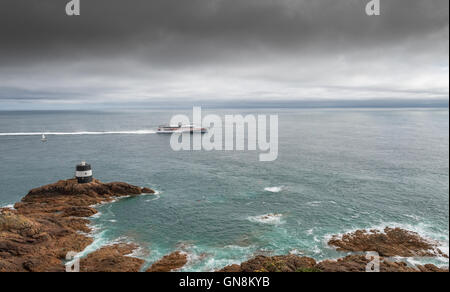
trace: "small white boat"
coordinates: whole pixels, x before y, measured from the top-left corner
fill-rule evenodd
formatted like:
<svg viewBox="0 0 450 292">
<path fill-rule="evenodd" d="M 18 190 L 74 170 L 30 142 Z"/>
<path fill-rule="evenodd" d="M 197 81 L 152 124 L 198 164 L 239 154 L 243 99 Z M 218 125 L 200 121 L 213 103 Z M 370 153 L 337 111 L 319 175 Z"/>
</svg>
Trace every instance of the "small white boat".
<svg viewBox="0 0 450 292">
<path fill-rule="evenodd" d="M 160 134 L 185 133 L 200 133 L 202 134 L 208 132 L 207 128 L 198 127 L 194 125 L 182 125 L 181 123 L 177 125 L 162 125 L 158 127 L 157 133 Z"/>
<path fill-rule="evenodd" d="M 45 135 L 46 134 L 42 134 L 41 142 L 47 142 L 48 141 Z"/>
</svg>

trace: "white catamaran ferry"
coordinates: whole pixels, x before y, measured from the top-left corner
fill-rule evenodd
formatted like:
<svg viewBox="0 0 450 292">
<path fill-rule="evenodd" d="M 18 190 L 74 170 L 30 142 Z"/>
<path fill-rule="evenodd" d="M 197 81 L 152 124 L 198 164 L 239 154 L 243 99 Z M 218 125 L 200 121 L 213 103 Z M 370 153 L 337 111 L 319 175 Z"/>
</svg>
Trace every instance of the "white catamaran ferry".
<svg viewBox="0 0 450 292">
<path fill-rule="evenodd" d="M 158 127 L 157 133 L 160 134 L 185 133 L 205 133 L 207 132 L 207 128 L 198 127 L 194 125 L 184 125 L 180 123 L 181 124 L 175 125 L 162 125 Z"/>
</svg>

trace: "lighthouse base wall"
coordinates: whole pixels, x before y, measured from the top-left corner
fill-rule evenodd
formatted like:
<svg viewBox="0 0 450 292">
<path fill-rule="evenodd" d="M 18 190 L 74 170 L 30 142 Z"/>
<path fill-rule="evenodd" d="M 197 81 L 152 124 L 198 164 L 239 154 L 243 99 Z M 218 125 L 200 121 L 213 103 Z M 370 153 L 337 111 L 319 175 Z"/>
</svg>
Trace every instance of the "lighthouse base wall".
<svg viewBox="0 0 450 292">
<path fill-rule="evenodd" d="M 92 176 L 90 177 L 77 177 L 77 180 L 79 184 L 83 184 L 92 182 L 93 181 L 93 177 Z"/>
</svg>

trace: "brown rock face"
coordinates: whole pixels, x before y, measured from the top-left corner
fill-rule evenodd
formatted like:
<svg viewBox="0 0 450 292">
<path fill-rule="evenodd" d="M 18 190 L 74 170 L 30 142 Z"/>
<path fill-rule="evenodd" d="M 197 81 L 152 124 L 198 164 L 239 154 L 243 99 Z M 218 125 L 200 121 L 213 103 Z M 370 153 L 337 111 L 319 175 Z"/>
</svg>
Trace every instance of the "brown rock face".
<svg viewBox="0 0 450 292">
<path fill-rule="evenodd" d="M 147 188 L 143 188 L 142 191 L 142 193 L 149 194 L 153 194 L 156 192 L 154 190 Z"/>
<path fill-rule="evenodd" d="M 331 239 L 328 243 L 329 245 L 337 247 L 337 251 L 356 252 L 366 252 L 371 251 L 378 252 L 380 256 L 390 257 L 395 256 L 410 257 L 414 256 L 425 257 L 430 256 L 443 255 L 442 251 L 437 248 L 437 244 L 429 240 L 422 238 L 416 233 L 398 228 L 385 228 L 383 233 L 376 230 L 367 231 L 365 230 L 359 230 L 342 236 L 341 238 L 336 236 Z"/>
<path fill-rule="evenodd" d="M 330 245 L 338 247 L 338 251 L 355 252 L 378 252 L 380 256 L 380 272 L 448 272 L 448 269 L 439 268 L 434 265 L 430 264 L 414 267 L 409 266 L 404 262 L 395 262 L 386 260 L 384 257 L 400 256 L 405 257 L 427 257 L 441 255 L 446 256 L 437 248 L 437 244 L 429 240 L 422 238 L 416 233 L 397 228 L 386 228 L 384 232 L 359 230 L 350 234 L 346 234 L 341 237 L 335 236 L 329 241 Z M 327 260 L 317 263 L 311 258 L 295 256 L 296 255 L 267 257 L 263 256 L 258 256 L 239 265 L 235 265 L 227 266 L 218 272 L 366 272 L 366 267 L 370 261 L 364 255 L 358 254 L 356 255 L 350 255 L 337 260 Z"/>
<path fill-rule="evenodd" d="M 351 255 L 336 261 L 330 260 L 324 261 L 318 264 L 317 268 L 325 272 L 366 272 L 366 267 L 369 261 L 365 256 L 361 255 Z M 417 266 L 416 268 L 410 267 L 404 262 L 392 262 L 381 258 L 380 261 L 380 272 L 448 272 L 448 269 L 442 269 L 437 267 L 433 265 Z"/>
<path fill-rule="evenodd" d="M 127 256 L 139 247 L 132 244 L 115 244 L 117 245 L 107 246 L 102 248 L 90 254 L 85 258 L 80 261 L 80 268 L 81 272 L 139 272 L 142 265 L 143 265 L 144 261 L 140 259 Z"/>
<path fill-rule="evenodd" d="M 178 251 L 173 253 L 169 255 L 164 256 L 164 257 L 152 265 L 146 272 L 169 272 L 180 268 L 184 266 L 187 262 L 187 255 Z"/>
<path fill-rule="evenodd" d="M 242 265 L 234 264 L 232 265 L 227 266 L 222 269 L 217 271 L 217 272 L 232 273 L 243 272 L 241 266 Z"/>
<path fill-rule="evenodd" d="M 248 261 L 244 262 L 240 265 L 235 265 L 227 266 L 218 272 L 298 272 L 315 271 L 316 263 L 314 259 L 306 257 L 302 257 L 294 255 L 287 255 L 285 256 L 275 256 L 271 257 L 263 256 L 258 256 Z"/>
<path fill-rule="evenodd" d="M 90 232 L 88 225 L 89 221 L 85 218 L 98 212 L 90 206 L 104 202 L 110 202 L 118 197 L 138 195 L 144 192 L 141 188 L 123 183 L 112 183 L 104 184 L 97 180 L 87 184 L 79 184 L 73 179 L 59 182 L 31 190 L 19 203 L 15 204 L 15 210 L 5 209 L 0 209 L 0 271 L 31 271 L 35 272 L 48 271 L 65 271 L 63 261 L 68 251 L 80 252 L 92 243 L 92 239 L 79 232 Z M 122 269 L 129 261 L 119 256 L 115 261 L 106 261 L 104 266 L 99 265 L 98 269 L 113 270 L 115 264 Z M 109 252 L 113 253 L 113 248 L 108 248 L 90 257 L 88 263 L 98 260 Z M 123 256 L 125 250 L 121 246 L 115 253 Z M 130 265 L 131 269 L 135 269 L 135 265 Z M 134 261 L 137 266 L 138 261 Z"/>
<path fill-rule="evenodd" d="M 369 261 L 364 255 L 352 255 L 336 260 L 327 260 L 317 263 L 312 258 L 291 255 L 287 256 L 276 256 L 272 257 L 258 256 L 239 265 L 230 265 L 217 272 L 366 272 L 366 267 Z M 380 272 L 448 272 L 448 269 L 442 269 L 430 264 L 425 266 L 409 267 L 405 262 L 391 262 L 381 258 L 380 261 Z"/>
</svg>

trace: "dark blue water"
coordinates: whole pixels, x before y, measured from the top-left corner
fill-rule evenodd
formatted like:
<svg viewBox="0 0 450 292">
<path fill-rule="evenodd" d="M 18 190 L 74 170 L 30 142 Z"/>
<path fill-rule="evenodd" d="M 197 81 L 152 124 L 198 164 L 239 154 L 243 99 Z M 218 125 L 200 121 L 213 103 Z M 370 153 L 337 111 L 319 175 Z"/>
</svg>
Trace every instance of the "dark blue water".
<svg viewBox="0 0 450 292">
<path fill-rule="evenodd" d="M 449 109 L 393 109 L 259 110 L 246 109 L 206 111 L 217 114 L 279 114 L 279 156 L 275 162 L 258 162 L 258 152 L 172 151 L 169 144 L 170 136 L 152 134 L 158 124 L 168 122 L 174 114 L 192 114 L 188 111 L 59 112 L 0 112 L 0 176 L 0 206 L 12 204 L 25 195 L 29 189 L 74 176 L 74 166 L 84 159 L 93 165 L 95 177 L 103 181 L 122 181 L 156 189 L 160 194 L 120 200 L 115 203 L 99 207 L 101 214 L 94 220 L 96 241 L 86 252 L 115 241 L 131 241 L 139 243 L 143 248 L 136 253 L 150 263 L 175 249 L 189 253 L 189 262 L 185 270 L 211 270 L 232 263 L 240 262 L 256 253 L 273 254 L 298 253 L 320 259 L 342 255 L 325 245 L 330 235 L 358 228 L 401 226 L 441 241 L 444 250 L 448 253 L 449 211 Z M 40 133 L 44 131 L 60 133 L 48 136 L 48 143 L 41 143 L 39 135 L 29 136 L 20 133 Z M 261 216 L 271 213 L 281 214 L 269 220 Z M 112 132 L 125 131 L 121 134 L 103 134 L 91 132 Z M 448 260 L 438 258 L 437 263 L 448 264 Z"/>
</svg>

